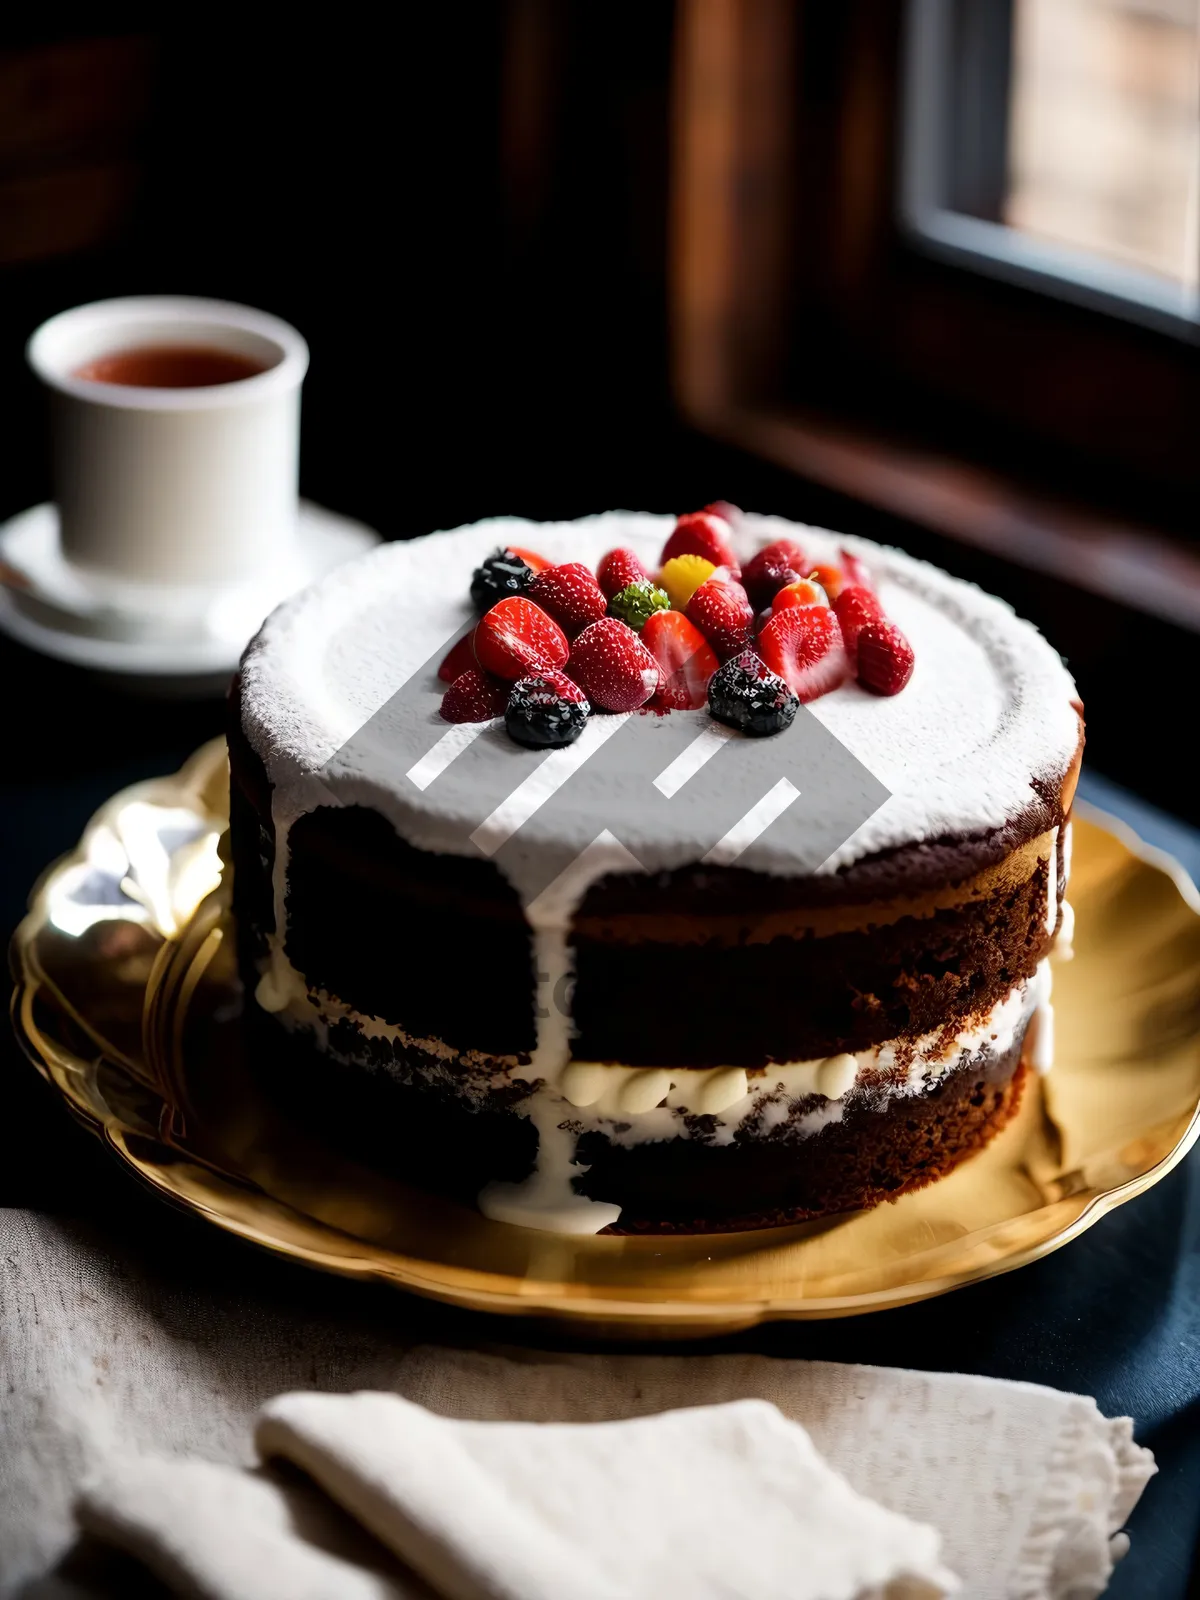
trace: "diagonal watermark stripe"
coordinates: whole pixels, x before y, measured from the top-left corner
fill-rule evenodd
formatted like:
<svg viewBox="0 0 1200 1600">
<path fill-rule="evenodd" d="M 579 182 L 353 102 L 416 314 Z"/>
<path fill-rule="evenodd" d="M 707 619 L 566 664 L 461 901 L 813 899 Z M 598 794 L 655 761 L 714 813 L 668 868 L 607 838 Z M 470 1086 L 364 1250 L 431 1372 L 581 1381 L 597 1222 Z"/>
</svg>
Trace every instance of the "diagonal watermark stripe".
<svg viewBox="0 0 1200 1600">
<path fill-rule="evenodd" d="M 800 796 L 800 791 L 786 778 L 781 778 L 702 858 L 705 865 L 731 865 L 749 849 L 766 831 Z"/>
<path fill-rule="evenodd" d="M 609 739 L 621 729 L 628 718 L 622 714 L 591 718 L 576 743 L 549 753 L 541 763 L 470 835 L 471 842 L 486 856 L 491 857 L 548 802 L 567 781 Z"/>
<path fill-rule="evenodd" d="M 720 750 L 736 736 L 732 728 L 714 721 L 711 725 L 702 729 L 691 742 L 654 780 L 654 786 L 665 798 L 670 799 Z"/>
<path fill-rule="evenodd" d="M 460 723 L 453 725 L 421 759 L 408 769 L 405 777 L 418 789 L 423 791 L 448 769 L 451 763 L 481 735 L 490 729 L 503 725 L 503 719 L 494 719 L 488 722 L 474 723 Z"/>
</svg>

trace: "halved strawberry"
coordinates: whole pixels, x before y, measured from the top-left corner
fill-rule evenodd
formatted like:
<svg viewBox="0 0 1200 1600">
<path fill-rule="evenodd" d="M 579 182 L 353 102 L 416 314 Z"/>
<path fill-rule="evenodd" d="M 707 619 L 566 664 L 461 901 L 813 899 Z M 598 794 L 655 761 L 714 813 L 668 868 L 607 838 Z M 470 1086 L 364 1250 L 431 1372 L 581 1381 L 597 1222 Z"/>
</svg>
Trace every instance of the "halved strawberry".
<svg viewBox="0 0 1200 1600">
<path fill-rule="evenodd" d="M 540 606 L 559 623 L 570 639 L 606 613 L 606 599 L 590 569 L 581 562 L 570 562 L 545 568 L 535 576 L 527 591 L 528 598 Z"/>
<path fill-rule="evenodd" d="M 911 678 L 915 663 L 914 652 L 906 637 L 895 624 L 881 620 L 867 623 L 859 632 L 857 652 L 857 679 L 862 686 L 881 696 L 891 696 L 900 692 Z"/>
<path fill-rule="evenodd" d="M 718 567 L 726 567 L 734 578 L 740 577 L 740 568 L 731 543 L 732 528 L 723 518 L 707 510 L 680 516 L 672 533 L 663 548 L 660 564 L 664 564 L 673 557 L 686 554 L 700 555 Z"/>
<path fill-rule="evenodd" d="M 655 710 L 697 709 L 706 704 L 708 681 L 719 666 L 716 654 L 693 623 L 677 611 L 658 611 L 648 618 L 641 632 L 641 640 L 657 662 L 661 673 L 661 684 L 651 703 Z"/>
<path fill-rule="evenodd" d="M 869 569 L 859 557 L 844 547 L 839 550 L 840 563 L 847 583 L 873 589 L 874 585 Z"/>
<path fill-rule="evenodd" d="M 594 705 L 608 711 L 623 712 L 635 710 L 646 703 L 659 686 L 660 672 L 657 662 L 634 631 L 616 617 L 605 617 L 593 623 L 581 633 L 572 646 L 568 668 L 571 679 L 579 685 Z"/>
<path fill-rule="evenodd" d="M 525 548 L 510 545 L 506 547 L 510 553 L 524 561 L 535 574 L 549 567 L 551 563 L 548 559 L 538 553 Z"/>
<path fill-rule="evenodd" d="M 504 714 L 508 687 L 473 666 L 460 674 L 446 691 L 441 702 L 440 713 L 445 720 L 454 723 L 471 723 L 487 721 Z"/>
<path fill-rule="evenodd" d="M 554 620 L 534 602 L 523 596 L 511 596 L 499 602 L 488 611 L 477 626 L 474 638 L 475 655 L 480 666 L 507 681 L 562 667 L 567 658 L 569 649 L 567 638 Z"/>
<path fill-rule="evenodd" d="M 812 579 L 802 578 L 781 588 L 775 596 L 772 607 L 773 612 L 797 606 L 829 605 L 828 595 L 820 583 Z"/>
<path fill-rule="evenodd" d="M 782 539 L 773 542 L 757 552 L 743 570 L 742 581 L 753 604 L 757 610 L 768 606 L 778 590 L 804 576 L 810 568 L 803 550 L 793 541 Z"/>
<path fill-rule="evenodd" d="M 477 665 L 473 645 L 473 630 L 466 634 L 453 646 L 439 666 L 437 676 L 442 681 L 452 683 L 464 672 Z"/>
<path fill-rule="evenodd" d="M 634 551 L 625 547 L 619 547 L 610 551 L 602 558 L 597 570 L 597 579 L 600 588 L 606 598 L 610 598 L 632 583 L 645 578 L 649 575 L 642 561 Z"/>
<path fill-rule="evenodd" d="M 847 651 L 853 661 L 857 650 L 859 634 L 866 625 L 883 619 L 882 605 L 874 591 L 859 584 L 852 584 L 841 590 L 834 603 L 834 609 L 838 617 Z"/>
<path fill-rule="evenodd" d="M 782 678 L 802 702 L 808 702 L 838 687 L 850 677 L 851 669 L 837 617 L 832 608 L 819 606 L 793 606 L 774 613 L 760 634 L 757 643 L 758 654 L 768 667 Z"/>
<path fill-rule="evenodd" d="M 699 630 L 722 661 L 740 652 L 750 640 L 755 615 L 745 591 L 739 583 L 730 578 L 715 574 L 695 591 L 687 605 L 686 616 Z"/>
</svg>

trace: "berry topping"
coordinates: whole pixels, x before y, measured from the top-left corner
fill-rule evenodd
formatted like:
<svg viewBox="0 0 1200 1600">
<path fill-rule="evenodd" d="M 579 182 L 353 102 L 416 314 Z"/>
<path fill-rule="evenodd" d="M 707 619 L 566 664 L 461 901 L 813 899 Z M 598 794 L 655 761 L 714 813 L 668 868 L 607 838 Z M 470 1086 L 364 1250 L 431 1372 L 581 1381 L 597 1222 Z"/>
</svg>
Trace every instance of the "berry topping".
<svg viewBox="0 0 1200 1600">
<path fill-rule="evenodd" d="M 818 563 L 808 569 L 806 576 L 823 588 L 830 603 L 836 598 L 848 581 L 842 569 L 838 566 L 827 563 Z"/>
<path fill-rule="evenodd" d="M 696 590 L 686 608 L 686 616 L 697 626 L 722 661 L 737 654 L 750 642 L 754 614 L 745 591 L 737 581 L 715 575 Z"/>
<path fill-rule="evenodd" d="M 805 575 L 811 569 L 801 548 L 790 540 L 778 540 L 758 551 L 745 568 L 742 575 L 742 581 L 756 610 L 768 606 L 779 589 Z"/>
<path fill-rule="evenodd" d="M 538 553 L 523 547 L 509 546 L 506 553 L 522 559 L 535 575 L 553 564 L 546 558 Z"/>
<path fill-rule="evenodd" d="M 758 640 L 758 651 L 766 665 L 781 677 L 802 702 L 808 702 L 838 687 L 850 676 L 851 669 L 837 617 L 831 607 L 815 606 L 790 606 L 774 613 L 763 629 Z"/>
<path fill-rule="evenodd" d="M 834 608 L 840 623 L 844 642 L 851 659 L 855 659 L 860 631 L 868 624 L 883 620 L 882 605 L 873 591 L 858 584 L 852 584 L 842 589 L 834 602 Z"/>
<path fill-rule="evenodd" d="M 473 630 L 462 637 L 450 650 L 439 667 L 437 675 L 440 680 L 451 684 L 464 672 L 476 665 L 473 643 Z"/>
<path fill-rule="evenodd" d="M 914 652 L 904 634 L 893 624 L 883 619 L 866 623 L 857 636 L 857 678 L 861 685 L 879 695 L 890 696 L 899 693 L 911 678 L 914 667 Z"/>
<path fill-rule="evenodd" d="M 661 670 L 661 683 L 652 703 L 655 710 L 697 709 L 705 705 L 708 682 L 719 665 L 716 655 L 697 628 L 681 612 L 668 610 L 654 613 L 647 621 L 641 633 L 641 639 Z"/>
<path fill-rule="evenodd" d="M 776 612 L 790 607 L 819 605 L 828 607 L 829 601 L 827 593 L 821 584 L 811 579 L 798 579 L 778 591 L 773 602 L 772 610 Z"/>
<path fill-rule="evenodd" d="M 606 617 L 592 624 L 580 634 L 572 647 L 569 666 L 570 674 L 597 707 L 614 712 L 632 711 L 645 704 L 658 687 L 660 674 L 658 664 L 634 631 L 616 617 Z"/>
<path fill-rule="evenodd" d="M 502 714 L 505 708 L 505 686 L 474 666 L 459 674 L 446 691 L 441 702 L 440 713 L 445 720 L 454 723 L 472 723 L 488 721 Z"/>
<path fill-rule="evenodd" d="M 516 742 L 531 748 L 551 748 L 569 744 L 579 737 L 586 723 L 590 710 L 589 702 L 577 685 L 562 672 L 553 671 L 519 679 L 512 687 L 504 712 L 507 731 Z"/>
<path fill-rule="evenodd" d="M 718 567 L 727 567 L 736 578 L 741 572 L 731 545 L 731 528 L 724 518 L 709 511 L 702 511 L 681 516 L 663 549 L 661 560 L 664 564 L 675 556 L 690 554 L 700 555 Z"/>
<path fill-rule="evenodd" d="M 699 555 L 685 554 L 666 561 L 659 575 L 658 581 L 669 597 L 672 606 L 681 611 L 685 610 L 693 594 L 717 569 L 713 562 Z"/>
<path fill-rule="evenodd" d="M 504 679 L 512 680 L 558 668 L 565 663 L 569 650 L 568 641 L 556 622 L 530 600 L 521 596 L 509 596 L 491 608 L 477 626 L 474 638 L 476 659 L 481 667 Z"/>
<path fill-rule="evenodd" d="M 731 528 L 738 528 L 742 517 L 742 510 L 731 502 L 717 501 L 708 504 L 703 507 L 704 512 L 713 514 L 718 516 L 728 523 Z"/>
<path fill-rule="evenodd" d="M 843 547 L 839 552 L 840 564 L 847 584 L 859 585 L 868 589 L 873 589 L 873 582 L 869 570 L 864 562 L 854 553 Z"/>
<path fill-rule="evenodd" d="M 753 736 L 765 736 L 780 732 L 792 723 L 800 703 L 781 676 L 770 670 L 752 650 L 746 650 L 721 666 L 711 679 L 708 688 L 708 702 L 711 713 L 716 719 Z"/>
<path fill-rule="evenodd" d="M 668 609 L 670 605 L 667 593 L 648 579 L 641 579 L 630 584 L 611 598 L 608 603 L 608 614 L 620 619 L 636 632 L 640 632 L 648 618 L 656 612 Z"/>
<path fill-rule="evenodd" d="M 604 595 L 609 599 L 630 584 L 648 576 L 645 566 L 635 552 L 625 547 L 619 547 L 607 553 L 602 559 L 597 570 L 597 579 Z"/>
<path fill-rule="evenodd" d="M 529 597 L 561 625 L 568 638 L 572 638 L 589 624 L 605 614 L 605 598 L 595 578 L 587 566 L 577 561 L 548 567 L 536 574 L 527 591 Z"/>
<path fill-rule="evenodd" d="M 506 596 L 521 594 L 527 589 L 534 575 L 534 569 L 522 556 L 511 550 L 498 549 L 474 571 L 470 588 L 471 599 L 477 610 L 483 612 Z"/>
</svg>

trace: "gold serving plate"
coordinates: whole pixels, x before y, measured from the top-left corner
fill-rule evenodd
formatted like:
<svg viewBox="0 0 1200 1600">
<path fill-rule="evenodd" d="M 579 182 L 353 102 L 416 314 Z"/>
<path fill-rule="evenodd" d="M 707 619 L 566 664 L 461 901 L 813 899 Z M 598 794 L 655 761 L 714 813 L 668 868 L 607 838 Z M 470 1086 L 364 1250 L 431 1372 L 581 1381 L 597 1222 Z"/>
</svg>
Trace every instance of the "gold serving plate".
<svg viewBox="0 0 1200 1600">
<path fill-rule="evenodd" d="M 75 1112 L 153 1189 L 243 1238 L 325 1270 L 385 1282 L 470 1309 L 557 1319 L 592 1334 L 673 1338 L 725 1333 L 774 1319 L 839 1317 L 915 1302 L 1023 1265 L 1058 1248 L 1169 1173 L 1200 1133 L 1200 901 L 1182 870 L 1111 820 L 1091 812 L 1077 817 L 1070 895 L 1077 912 L 1076 959 L 1055 964 L 1057 1059 L 1048 1079 L 1031 1083 L 1017 1119 L 982 1152 L 933 1186 L 866 1213 L 770 1231 L 680 1238 L 562 1237 L 507 1226 L 380 1176 L 313 1140 L 258 1088 L 244 1061 L 222 838 L 227 824 L 227 769 L 223 742 L 203 748 L 180 773 L 117 794 L 93 819 L 76 851 L 45 873 L 14 941 L 13 1022 L 27 1053 Z"/>
</svg>

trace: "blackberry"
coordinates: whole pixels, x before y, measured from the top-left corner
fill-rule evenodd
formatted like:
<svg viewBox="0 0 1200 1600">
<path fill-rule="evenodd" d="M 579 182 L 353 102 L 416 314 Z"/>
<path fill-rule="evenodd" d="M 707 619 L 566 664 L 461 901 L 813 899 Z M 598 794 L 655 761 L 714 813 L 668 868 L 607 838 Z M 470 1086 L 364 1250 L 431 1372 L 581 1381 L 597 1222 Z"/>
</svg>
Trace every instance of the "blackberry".
<svg viewBox="0 0 1200 1600">
<path fill-rule="evenodd" d="M 781 731 L 791 725 L 800 703 L 783 679 L 769 669 L 753 651 L 746 650 L 725 663 L 713 675 L 708 684 L 708 704 L 712 717 L 753 736 L 767 736 Z"/>
<path fill-rule="evenodd" d="M 655 611 L 670 609 L 670 601 L 667 594 L 649 579 L 634 580 L 608 600 L 607 614 L 620 620 L 636 632 L 640 632 L 645 623 Z"/>
<path fill-rule="evenodd" d="M 518 680 L 511 689 L 505 712 L 505 722 L 508 733 L 519 744 L 535 749 L 564 746 L 579 738 L 592 708 L 582 690 L 561 672 L 551 672 Z"/>
<path fill-rule="evenodd" d="M 523 594 L 534 578 L 534 571 L 522 558 L 510 550 L 498 549 L 474 571 L 470 588 L 470 597 L 477 610 L 484 613 L 499 601 L 509 596 Z"/>
</svg>

